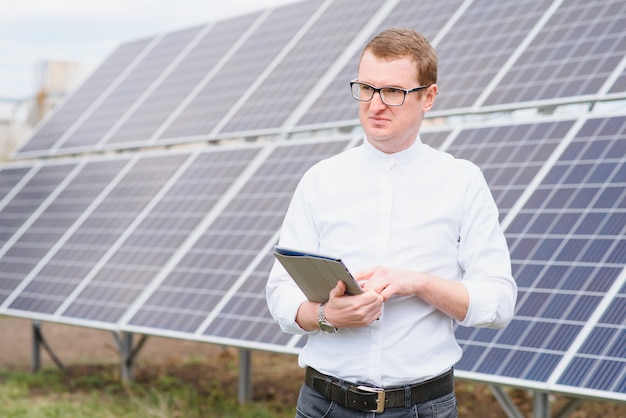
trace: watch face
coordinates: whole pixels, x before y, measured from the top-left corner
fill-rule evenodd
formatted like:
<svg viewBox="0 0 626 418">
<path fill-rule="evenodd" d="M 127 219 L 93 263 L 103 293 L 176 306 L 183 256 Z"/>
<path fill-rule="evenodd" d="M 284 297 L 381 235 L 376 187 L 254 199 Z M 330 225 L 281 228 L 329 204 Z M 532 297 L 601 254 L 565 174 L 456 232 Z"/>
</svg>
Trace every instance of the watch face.
<svg viewBox="0 0 626 418">
<path fill-rule="evenodd" d="M 327 322 L 320 322 L 319 324 L 320 328 L 323 332 L 330 333 L 334 333 L 338 330 L 335 327 Z"/>
</svg>

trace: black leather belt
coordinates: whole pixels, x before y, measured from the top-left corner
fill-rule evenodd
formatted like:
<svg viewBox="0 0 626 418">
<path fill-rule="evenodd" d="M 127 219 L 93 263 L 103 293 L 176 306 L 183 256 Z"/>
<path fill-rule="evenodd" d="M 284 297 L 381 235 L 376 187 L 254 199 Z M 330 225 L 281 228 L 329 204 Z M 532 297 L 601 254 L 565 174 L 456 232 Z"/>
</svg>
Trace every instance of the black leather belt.
<svg viewBox="0 0 626 418">
<path fill-rule="evenodd" d="M 305 375 L 305 383 L 327 399 L 348 408 L 364 411 L 381 413 L 386 408 L 404 407 L 407 403 L 405 395 L 406 391 L 404 386 L 390 389 L 386 389 L 352 384 L 321 373 L 311 367 L 307 367 Z M 417 404 L 433 400 L 453 392 L 454 387 L 453 369 L 435 378 L 409 386 L 410 392 L 410 404 Z"/>
</svg>

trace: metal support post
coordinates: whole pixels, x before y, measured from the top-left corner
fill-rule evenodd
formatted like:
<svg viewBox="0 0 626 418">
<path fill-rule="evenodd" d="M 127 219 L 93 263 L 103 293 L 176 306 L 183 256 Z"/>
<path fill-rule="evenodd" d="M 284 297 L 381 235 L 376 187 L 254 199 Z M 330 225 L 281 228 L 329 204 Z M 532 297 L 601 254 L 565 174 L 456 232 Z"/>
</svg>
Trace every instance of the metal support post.
<svg viewBox="0 0 626 418">
<path fill-rule="evenodd" d="M 489 387 L 493 394 L 496 399 L 504 411 L 508 418 L 524 418 L 523 414 L 519 410 L 511 398 L 505 390 L 500 386 L 491 384 Z"/>
<path fill-rule="evenodd" d="M 241 348 L 239 351 L 239 362 L 240 364 L 239 369 L 240 371 L 239 376 L 238 395 L 238 399 L 239 403 L 246 403 L 252 401 L 252 381 L 251 376 L 252 372 L 251 368 L 251 351 L 246 349 Z"/>
<path fill-rule="evenodd" d="M 32 321 L 32 333 L 31 368 L 34 373 L 40 370 L 41 366 L 40 338 L 41 334 L 40 327 L 41 329 L 41 323 L 38 321 Z"/>
<path fill-rule="evenodd" d="M 41 366 L 41 362 L 40 347 L 44 348 L 58 368 L 65 372 L 69 371 L 66 367 L 55 354 L 51 348 L 46 341 L 41 330 L 42 326 L 41 322 L 34 320 L 32 324 L 33 324 L 32 362 L 32 370 L 36 371 L 40 370 Z"/>
<path fill-rule="evenodd" d="M 533 398 L 533 418 L 550 418 L 550 402 L 548 393 L 535 391 Z"/>
<path fill-rule="evenodd" d="M 121 377 L 123 381 L 130 381 L 133 379 L 134 367 L 134 360 L 137 355 L 143 346 L 147 339 L 147 335 L 143 335 L 135 347 L 133 347 L 133 334 L 126 332 L 121 333 L 121 336 L 114 332 L 111 332 L 118 349 L 121 359 Z"/>
<path fill-rule="evenodd" d="M 123 332 L 122 335 L 120 350 L 121 360 L 121 377 L 123 381 L 127 382 L 132 381 L 133 377 L 133 359 L 132 355 L 133 337 L 132 333 Z"/>
</svg>

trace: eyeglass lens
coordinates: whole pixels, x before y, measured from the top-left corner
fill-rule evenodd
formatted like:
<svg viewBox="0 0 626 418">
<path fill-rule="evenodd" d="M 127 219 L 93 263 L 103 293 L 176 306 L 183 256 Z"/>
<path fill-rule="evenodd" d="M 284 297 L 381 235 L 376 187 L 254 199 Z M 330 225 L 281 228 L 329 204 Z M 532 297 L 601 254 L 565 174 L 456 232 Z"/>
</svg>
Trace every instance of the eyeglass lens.
<svg viewBox="0 0 626 418">
<path fill-rule="evenodd" d="M 387 105 L 394 106 L 398 106 L 403 104 L 405 99 L 406 93 L 404 90 L 386 87 L 379 89 L 364 83 L 353 82 L 352 85 L 352 94 L 355 99 L 366 102 L 372 100 L 374 94 L 378 91 L 382 101 Z"/>
</svg>

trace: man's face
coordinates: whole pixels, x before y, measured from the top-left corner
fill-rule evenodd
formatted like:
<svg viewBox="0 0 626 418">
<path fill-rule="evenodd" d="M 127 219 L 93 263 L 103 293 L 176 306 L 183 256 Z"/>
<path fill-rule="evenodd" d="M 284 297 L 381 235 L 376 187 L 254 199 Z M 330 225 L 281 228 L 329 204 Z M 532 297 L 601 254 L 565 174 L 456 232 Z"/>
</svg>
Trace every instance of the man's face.
<svg viewBox="0 0 626 418">
<path fill-rule="evenodd" d="M 419 92 L 408 93 L 402 106 L 388 106 L 383 103 L 377 92 L 370 102 L 359 102 L 359 116 L 361 124 L 370 143 L 379 150 L 388 153 L 393 153 L 406 149 L 412 145 L 418 134 L 424 114 L 432 107 L 437 90 L 437 86 L 433 85 L 426 89 Z M 357 80 L 375 87 L 395 87 L 405 89 L 411 89 L 420 85 L 416 72 L 416 66 L 412 59 L 406 57 L 398 59 L 388 60 L 378 58 L 370 52 L 366 51 L 360 62 Z"/>
</svg>

